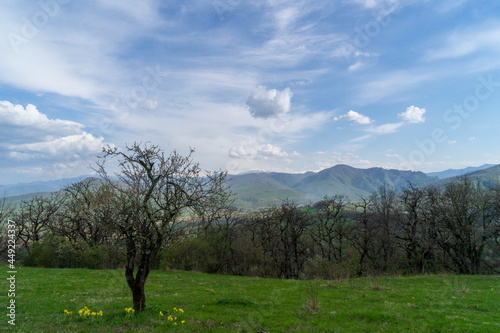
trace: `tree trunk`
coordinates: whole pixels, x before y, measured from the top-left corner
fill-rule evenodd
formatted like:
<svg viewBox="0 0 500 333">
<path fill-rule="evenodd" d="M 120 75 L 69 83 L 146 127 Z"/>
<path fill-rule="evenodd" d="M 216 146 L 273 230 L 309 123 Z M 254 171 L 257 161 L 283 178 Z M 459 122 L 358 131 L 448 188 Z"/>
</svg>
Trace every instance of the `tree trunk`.
<svg viewBox="0 0 500 333">
<path fill-rule="evenodd" d="M 146 301 L 144 289 L 144 284 L 136 283 L 135 286 L 131 287 L 133 299 L 133 307 L 135 311 L 141 311 L 145 309 L 146 305 Z"/>
</svg>

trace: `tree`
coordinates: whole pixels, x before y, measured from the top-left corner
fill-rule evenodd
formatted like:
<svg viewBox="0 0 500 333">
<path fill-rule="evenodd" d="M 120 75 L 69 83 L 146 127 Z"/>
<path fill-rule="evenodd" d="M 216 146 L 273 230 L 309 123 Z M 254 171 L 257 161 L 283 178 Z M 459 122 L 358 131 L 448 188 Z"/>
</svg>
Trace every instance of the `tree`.
<svg viewBox="0 0 500 333">
<path fill-rule="evenodd" d="M 347 221 L 345 214 L 346 204 L 345 196 L 337 195 L 332 197 L 326 196 L 322 201 L 315 203 L 314 208 L 316 209 L 315 220 L 311 234 L 313 239 L 320 249 L 322 257 L 327 260 L 333 262 L 333 261 L 342 262 L 344 255 L 343 251 L 345 246 L 345 241 L 351 229 L 351 225 Z"/>
<path fill-rule="evenodd" d="M 428 246 L 430 242 L 425 242 L 424 237 L 426 236 L 424 219 L 425 213 L 424 211 L 425 207 L 426 193 L 425 189 L 417 187 L 410 183 L 407 187 L 403 189 L 399 197 L 399 200 L 402 207 L 402 213 L 400 219 L 398 219 L 398 228 L 396 236 L 401 242 L 406 253 L 406 258 L 407 264 L 413 273 L 424 272 L 425 266 L 425 260 L 429 253 L 432 253 L 432 249 Z"/>
<path fill-rule="evenodd" d="M 190 150 L 189 156 L 182 156 L 174 151 L 168 156 L 156 145 L 135 143 L 122 151 L 109 146 L 103 149 L 104 156 L 97 164 L 96 170 L 106 183 L 122 201 L 120 217 L 111 222 L 116 232 L 122 237 L 126 244 L 126 259 L 125 276 L 133 298 L 133 306 L 136 311 L 144 310 L 146 306 L 144 287 L 154 261 L 161 248 L 172 239 L 175 229 L 185 216 L 188 211 L 201 211 L 200 206 L 212 202 L 221 202 L 222 198 L 230 198 L 225 186 L 226 172 L 212 172 L 202 175 L 199 165 L 191 160 L 191 156 L 194 150 Z M 115 157 L 119 158 L 118 165 L 120 172 L 116 173 L 117 181 L 113 181 L 107 172 L 105 166 L 106 162 Z"/>
<path fill-rule="evenodd" d="M 9 240 L 8 232 L 9 228 L 8 226 L 9 222 L 8 217 L 12 216 L 13 210 L 12 206 L 7 203 L 5 195 L 0 201 L 0 255 L 1 255 L 8 250 L 8 238 Z"/>
<path fill-rule="evenodd" d="M 120 197 L 113 187 L 106 183 L 102 184 L 98 179 L 89 178 L 71 185 L 64 189 L 65 196 L 65 200 L 58 214 L 58 221 L 52 225 L 52 229 L 55 234 L 64 236 L 74 242 L 81 240 L 89 246 L 94 246 L 108 244 L 114 239 L 113 221 L 119 220 L 122 213 Z"/>
<path fill-rule="evenodd" d="M 494 192 L 474 183 L 465 176 L 455 182 L 447 183 L 442 191 L 435 191 L 431 201 L 432 216 L 437 219 L 437 242 L 451 261 L 451 268 L 461 274 L 479 274 L 484 263 L 484 253 L 485 247 L 491 239 L 497 237 L 498 219 Z"/>
<path fill-rule="evenodd" d="M 64 200 L 63 196 L 56 192 L 47 197 L 36 196 L 29 200 L 23 200 L 15 218 L 17 221 L 17 237 L 22 243 L 26 250 L 30 252 L 32 244 L 37 242 L 48 232 L 50 227 Z"/>
<path fill-rule="evenodd" d="M 375 255 L 374 245 L 377 234 L 377 226 L 373 219 L 374 211 L 373 204 L 370 199 L 360 198 L 359 202 L 353 203 L 353 208 L 355 211 L 355 216 L 354 220 L 356 228 L 352 234 L 350 240 L 351 245 L 359 252 L 358 269 L 358 275 L 361 276 L 365 270 L 366 262 L 368 260 L 374 260 L 376 256 Z"/>
</svg>

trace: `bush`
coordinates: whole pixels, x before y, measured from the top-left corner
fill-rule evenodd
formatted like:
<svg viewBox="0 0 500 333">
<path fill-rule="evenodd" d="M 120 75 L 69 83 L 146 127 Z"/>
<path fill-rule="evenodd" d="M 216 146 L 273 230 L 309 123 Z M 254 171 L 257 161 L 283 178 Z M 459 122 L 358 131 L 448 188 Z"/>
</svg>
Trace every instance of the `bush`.
<svg viewBox="0 0 500 333">
<path fill-rule="evenodd" d="M 44 267 L 51 268 L 87 268 L 92 269 L 115 268 L 120 267 L 124 261 L 124 256 L 121 252 L 119 247 L 108 245 L 98 245 L 92 247 L 85 243 L 81 242 L 71 242 L 67 239 L 63 237 L 52 235 L 48 235 L 32 245 L 30 251 L 25 251 L 21 256 L 21 263 L 26 266 Z"/>
</svg>

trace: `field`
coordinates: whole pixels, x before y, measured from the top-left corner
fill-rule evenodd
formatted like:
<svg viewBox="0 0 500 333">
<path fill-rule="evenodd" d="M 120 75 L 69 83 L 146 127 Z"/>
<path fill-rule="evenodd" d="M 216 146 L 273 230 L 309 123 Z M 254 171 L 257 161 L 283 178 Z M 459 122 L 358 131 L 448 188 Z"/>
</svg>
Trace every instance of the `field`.
<svg viewBox="0 0 500 333">
<path fill-rule="evenodd" d="M 146 284 L 147 311 L 128 315 L 125 309 L 132 305 L 130 293 L 121 270 L 52 269 L 20 267 L 16 276 L 16 327 L 9 325 L 6 313 L 8 285 L 5 278 L 1 279 L 0 303 L 5 312 L 1 316 L 0 331 L 24 332 L 289 332 L 500 332 L 500 276 L 435 276 L 364 278 L 341 281 L 318 281 L 278 280 L 258 278 L 212 275 L 179 271 L 152 271 Z M 92 313 L 102 311 L 102 316 L 80 316 L 78 311 L 86 306 Z M 0 266 L 3 275 L 7 277 L 8 266 Z M 64 310 L 73 313 L 65 315 Z"/>
</svg>

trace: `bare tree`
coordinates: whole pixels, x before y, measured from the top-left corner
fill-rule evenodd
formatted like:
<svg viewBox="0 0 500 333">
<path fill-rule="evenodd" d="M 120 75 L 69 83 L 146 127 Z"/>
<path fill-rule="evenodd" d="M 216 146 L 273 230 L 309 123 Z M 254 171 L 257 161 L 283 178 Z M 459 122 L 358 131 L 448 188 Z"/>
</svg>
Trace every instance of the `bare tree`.
<svg viewBox="0 0 500 333">
<path fill-rule="evenodd" d="M 56 192 L 47 197 L 36 196 L 29 200 L 22 201 L 19 209 L 16 215 L 17 223 L 17 237 L 22 243 L 25 249 L 29 252 L 32 244 L 38 242 L 49 230 L 51 224 L 56 216 L 60 207 L 64 200 L 63 196 Z"/>
<path fill-rule="evenodd" d="M 484 253 L 485 247 L 491 239 L 497 236 L 498 220 L 495 197 L 492 192 L 478 184 L 474 184 L 468 177 L 463 177 L 455 182 L 446 184 L 442 191 L 434 191 L 431 201 L 432 217 L 437 220 L 436 231 L 437 235 L 436 240 L 451 262 L 450 267 L 460 274 L 477 274 L 481 272 L 481 267 L 484 263 Z"/>
<path fill-rule="evenodd" d="M 377 236 L 377 227 L 373 217 L 374 213 L 373 205 L 370 199 L 362 198 L 357 202 L 353 203 L 353 207 L 355 211 L 355 224 L 356 228 L 349 239 L 351 245 L 356 249 L 359 254 L 358 266 L 358 275 L 361 276 L 366 269 L 367 261 L 371 261 L 375 259 L 375 240 Z"/>
<path fill-rule="evenodd" d="M 396 230 L 396 224 L 399 218 L 400 212 L 397 206 L 396 194 L 394 189 L 384 184 L 375 192 L 371 196 L 370 201 L 373 206 L 374 213 L 373 215 L 378 231 L 376 239 L 376 250 L 377 256 L 382 260 L 379 266 L 381 270 L 385 272 L 393 268 L 397 263 L 398 256 L 395 236 Z"/>
<path fill-rule="evenodd" d="M 220 202 L 227 190 L 225 186 L 226 172 L 213 172 L 202 176 L 200 166 L 192 161 L 191 155 L 195 150 L 191 150 L 188 156 L 182 156 L 175 151 L 166 156 L 157 145 L 135 143 L 126 147 L 124 152 L 109 146 L 103 149 L 104 156 L 98 164 L 96 171 L 103 177 L 105 183 L 112 187 L 121 198 L 123 211 L 120 218 L 112 222 L 116 230 L 126 242 L 126 255 L 127 259 L 125 274 L 128 285 L 132 292 L 134 310 L 144 310 L 146 303 L 144 288 L 145 283 L 157 254 L 165 243 L 170 241 L 176 227 L 188 211 L 201 211 L 200 205 L 212 202 Z M 119 158 L 118 162 L 120 170 L 116 175 L 119 181 L 113 181 L 106 171 L 105 163 L 113 157 Z"/>
<path fill-rule="evenodd" d="M 7 203 L 5 195 L 0 201 L 0 256 L 5 252 L 7 252 L 9 235 L 8 229 L 9 229 L 8 225 L 8 221 L 9 217 L 12 217 L 13 207 Z"/>
<path fill-rule="evenodd" d="M 337 195 L 332 197 L 326 197 L 321 201 L 315 204 L 314 207 L 316 209 L 315 220 L 311 232 L 314 241 L 320 249 L 322 257 L 330 261 L 342 262 L 344 255 L 345 241 L 351 229 L 351 225 L 347 221 L 345 214 L 346 204 L 345 196 Z"/>
<path fill-rule="evenodd" d="M 402 207 L 402 212 L 398 224 L 398 229 L 395 236 L 400 240 L 405 251 L 407 264 L 413 273 L 424 272 L 426 259 L 428 255 L 432 253 L 432 249 L 428 245 L 432 243 L 424 239 L 426 235 L 425 228 L 425 211 L 426 193 L 425 189 L 417 187 L 410 183 L 402 192 L 398 198 Z"/>
<path fill-rule="evenodd" d="M 80 239 L 90 246 L 108 244 L 114 239 L 113 221 L 119 220 L 123 211 L 119 193 L 108 183 L 103 183 L 98 179 L 89 178 L 71 185 L 64 189 L 65 197 L 65 201 L 60 210 L 57 221 L 50 226 L 55 234 L 64 236 L 75 242 Z"/>
</svg>

